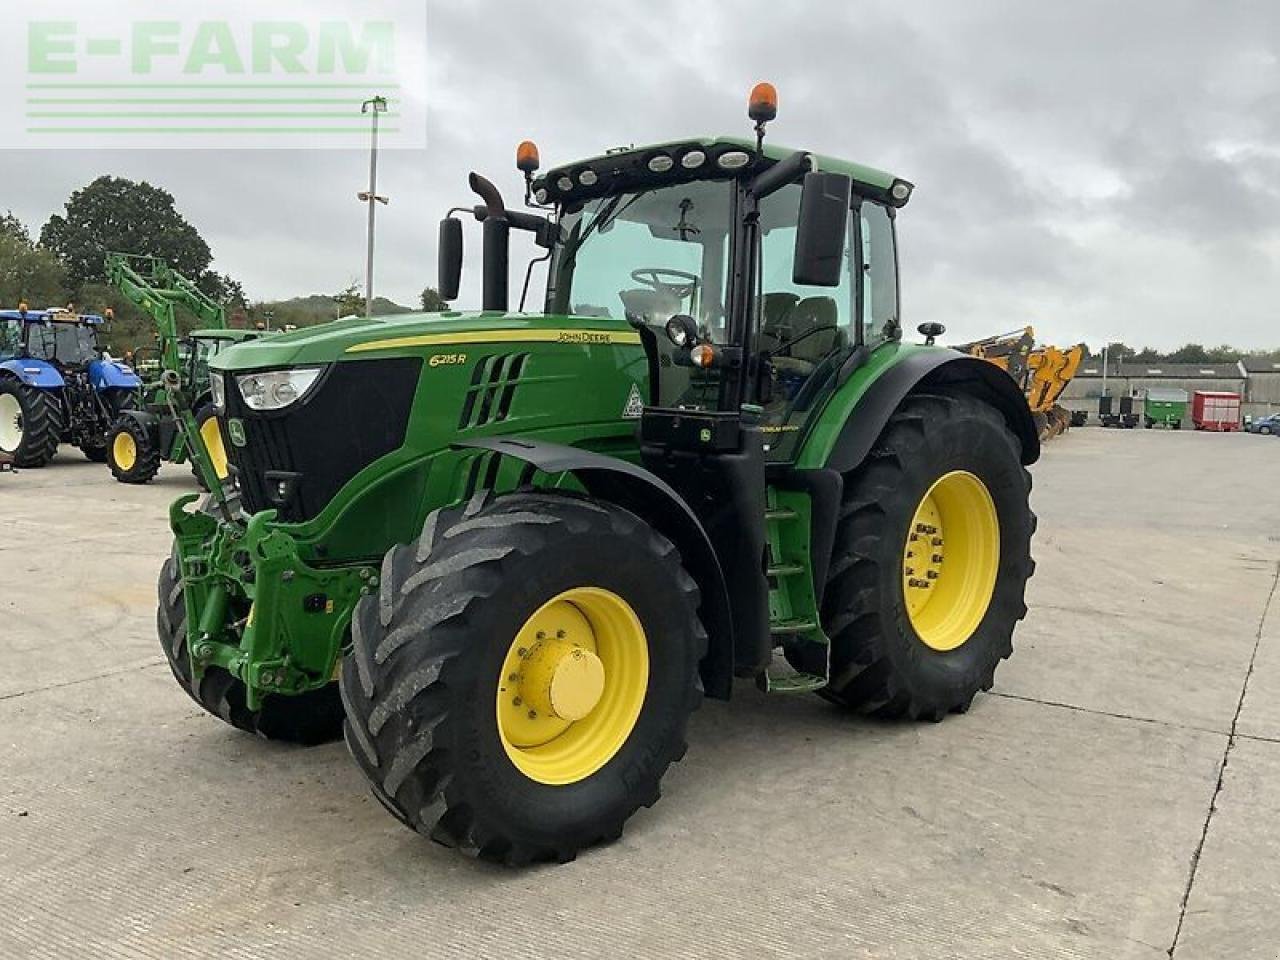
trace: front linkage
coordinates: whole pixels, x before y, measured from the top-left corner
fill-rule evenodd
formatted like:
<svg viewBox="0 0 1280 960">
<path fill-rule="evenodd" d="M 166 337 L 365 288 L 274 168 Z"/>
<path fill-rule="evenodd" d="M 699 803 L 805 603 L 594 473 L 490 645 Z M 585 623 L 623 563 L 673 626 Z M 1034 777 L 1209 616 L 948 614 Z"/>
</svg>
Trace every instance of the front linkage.
<svg viewBox="0 0 1280 960">
<path fill-rule="evenodd" d="M 176 536 L 177 561 L 184 588 L 185 609 L 199 613 L 185 623 L 193 690 L 200 690 L 206 671 L 216 666 L 244 684 L 247 709 L 259 710 L 266 695 L 276 693 L 296 695 L 323 687 L 333 679 L 355 606 L 360 597 L 378 589 L 378 569 L 368 565 L 318 569 L 302 561 L 296 540 L 276 527 L 274 511 L 261 512 L 242 524 L 238 519 L 220 523 L 203 510 L 193 513 L 185 508 L 200 498 L 195 493 L 179 499 L 170 508 L 170 524 Z"/>
<path fill-rule="evenodd" d="M 191 692 L 201 691 L 207 670 L 219 668 L 244 685 L 245 706 L 252 712 L 261 709 L 265 695 L 279 693 L 293 696 L 322 688 L 333 681 L 356 601 L 378 588 L 378 569 L 368 565 L 316 569 L 302 560 L 295 539 L 277 528 L 275 510 L 263 511 L 242 523 L 218 477 L 191 410 L 183 406 L 178 376 L 167 371 L 164 380 L 171 412 L 196 467 L 212 491 L 201 510 L 191 513 L 185 508 L 201 498 L 196 493 L 179 498 L 170 508 L 170 525 L 175 535 L 177 574 L 183 584 L 185 610 L 196 611 L 199 616 L 185 618 Z"/>
</svg>

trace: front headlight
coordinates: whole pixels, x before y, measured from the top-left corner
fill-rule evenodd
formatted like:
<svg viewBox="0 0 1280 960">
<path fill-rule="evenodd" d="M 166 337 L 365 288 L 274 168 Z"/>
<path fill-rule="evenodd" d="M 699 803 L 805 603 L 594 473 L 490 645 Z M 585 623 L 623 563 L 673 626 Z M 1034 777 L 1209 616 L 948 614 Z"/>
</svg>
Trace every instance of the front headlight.
<svg viewBox="0 0 1280 960">
<path fill-rule="evenodd" d="M 225 411 L 225 393 L 223 376 L 217 372 L 210 372 L 210 388 L 212 403 L 216 411 L 221 412 Z"/>
<path fill-rule="evenodd" d="M 237 385 L 244 401 L 250 409 L 262 411 L 278 410 L 288 406 L 302 398 L 314 384 L 322 371 L 318 366 L 244 374 L 236 376 Z"/>
</svg>

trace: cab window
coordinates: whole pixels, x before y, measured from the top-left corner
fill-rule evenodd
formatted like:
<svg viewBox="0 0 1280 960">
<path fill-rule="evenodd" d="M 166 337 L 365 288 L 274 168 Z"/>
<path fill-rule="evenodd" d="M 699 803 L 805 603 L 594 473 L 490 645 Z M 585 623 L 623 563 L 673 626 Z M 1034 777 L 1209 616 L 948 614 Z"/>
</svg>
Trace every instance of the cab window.
<svg viewBox="0 0 1280 960">
<path fill-rule="evenodd" d="M 886 207 L 863 201 L 859 210 L 862 265 L 862 286 L 864 342 L 873 343 L 890 336 L 898 327 L 898 275 L 893 221 Z"/>
<path fill-rule="evenodd" d="M 760 363 L 756 397 L 764 408 L 763 424 L 769 460 L 786 460 L 792 457 L 807 419 L 827 393 L 840 366 L 858 340 L 858 303 L 855 282 L 857 253 L 855 219 L 850 215 L 844 262 L 839 284 L 835 287 L 799 285 L 793 281 L 794 251 L 802 186 L 796 182 L 766 198 L 760 205 L 761 249 L 758 300 L 758 324 L 755 351 Z"/>
</svg>

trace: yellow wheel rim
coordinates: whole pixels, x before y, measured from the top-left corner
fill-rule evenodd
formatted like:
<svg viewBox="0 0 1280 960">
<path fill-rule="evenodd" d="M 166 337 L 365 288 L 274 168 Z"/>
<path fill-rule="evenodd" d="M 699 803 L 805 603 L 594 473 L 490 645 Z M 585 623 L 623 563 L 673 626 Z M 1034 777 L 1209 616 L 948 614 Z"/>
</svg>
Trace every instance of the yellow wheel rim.
<svg viewBox="0 0 1280 960">
<path fill-rule="evenodd" d="M 966 471 L 952 471 L 939 478 L 929 489 L 914 513 L 904 549 L 903 570 L 904 595 L 910 623 L 923 643 L 938 652 L 957 649 L 970 638 L 986 614 L 996 584 L 999 561 L 999 521 L 991 494 L 980 478 Z"/>
<path fill-rule="evenodd" d="M 220 479 L 224 479 L 229 475 L 228 466 L 228 459 L 216 416 L 210 416 L 199 426 L 199 431 L 206 449 L 210 456 L 215 472 Z"/>
<path fill-rule="evenodd" d="M 112 446 L 112 454 L 115 464 L 124 471 L 132 470 L 137 461 L 137 445 L 132 435 L 126 431 L 122 431 L 115 436 Z"/>
<path fill-rule="evenodd" d="M 540 607 L 519 630 L 508 651 L 497 679 L 496 714 L 501 743 L 514 765 L 529 778 L 543 784 L 562 785 L 581 781 L 599 770 L 614 757 L 632 733 L 645 699 L 649 672 L 648 643 L 640 620 L 627 602 L 610 591 L 593 587 L 580 587 L 563 592 Z"/>
</svg>

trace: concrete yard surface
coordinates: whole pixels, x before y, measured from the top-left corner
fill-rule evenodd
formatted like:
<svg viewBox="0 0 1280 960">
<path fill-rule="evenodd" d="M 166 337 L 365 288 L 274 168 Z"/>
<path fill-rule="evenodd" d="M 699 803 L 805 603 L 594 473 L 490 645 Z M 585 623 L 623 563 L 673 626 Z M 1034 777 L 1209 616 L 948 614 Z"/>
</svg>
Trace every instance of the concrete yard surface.
<svg viewBox="0 0 1280 960">
<path fill-rule="evenodd" d="M 468 860 L 406 831 L 373 800 L 341 743 L 303 750 L 251 739 L 200 711 L 173 682 L 155 640 L 155 575 L 169 548 L 167 504 L 195 488 L 187 468 L 167 465 L 149 487 L 126 487 L 70 450 L 48 467 L 0 477 L 0 958 L 601 957 L 1063 958 L 1213 960 L 1280 957 L 1280 527 L 1280 440 L 1263 436 L 1083 429 L 1051 441 L 1033 470 L 1039 527 L 1027 617 L 992 692 L 941 724 L 882 723 L 847 714 L 812 696 L 768 698 L 742 683 L 729 704 L 709 700 L 694 718 L 688 756 L 667 775 L 662 802 L 634 817 L 620 842 L 586 852 L 571 864 L 513 871 Z"/>
</svg>

